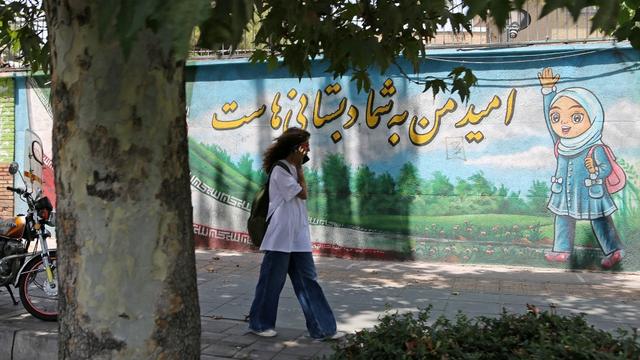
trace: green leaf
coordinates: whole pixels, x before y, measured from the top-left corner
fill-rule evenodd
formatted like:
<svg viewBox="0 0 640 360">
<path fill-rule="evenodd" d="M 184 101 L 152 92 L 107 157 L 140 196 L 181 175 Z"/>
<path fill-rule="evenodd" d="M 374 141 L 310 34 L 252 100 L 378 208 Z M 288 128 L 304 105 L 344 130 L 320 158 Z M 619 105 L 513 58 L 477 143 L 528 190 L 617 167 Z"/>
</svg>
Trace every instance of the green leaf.
<svg viewBox="0 0 640 360">
<path fill-rule="evenodd" d="M 600 4 L 596 13 L 592 19 L 592 27 L 598 29 L 602 29 L 605 33 L 610 33 L 616 28 L 617 24 L 616 20 L 617 20 L 620 7 L 617 1 L 602 1 Z M 577 19 L 574 15 L 574 20 Z"/>
<path fill-rule="evenodd" d="M 249 60 L 253 63 L 258 63 L 265 62 L 267 59 L 268 53 L 265 51 L 261 49 L 255 49 L 251 55 Z"/>
<path fill-rule="evenodd" d="M 463 79 L 457 78 L 458 79 L 454 79 L 451 92 L 453 93 L 457 92 L 462 102 L 467 102 L 469 98 L 470 92 L 470 87 Z"/>
<path fill-rule="evenodd" d="M 555 10 L 563 8 L 565 5 L 566 0 L 546 0 L 539 16 L 540 19 L 548 15 Z"/>
<path fill-rule="evenodd" d="M 625 5 L 633 9 L 639 9 L 640 7 L 640 0 L 624 0 L 623 3 Z"/>
<path fill-rule="evenodd" d="M 353 73 L 351 80 L 356 81 L 357 91 L 359 92 L 363 90 L 366 92 L 371 88 L 371 83 L 369 75 L 367 71 L 365 70 L 358 70 Z"/>
<path fill-rule="evenodd" d="M 636 49 L 640 49 L 640 28 L 637 27 L 632 30 L 630 36 L 629 34 L 628 38 L 632 46 Z"/>
<path fill-rule="evenodd" d="M 467 68 L 462 66 L 458 66 L 460 67 L 456 67 L 450 71 L 449 76 L 453 76 L 457 77 L 467 70 Z"/>
<path fill-rule="evenodd" d="M 423 92 L 429 91 L 427 90 L 432 89 L 433 97 L 435 98 L 439 92 L 446 92 L 448 88 L 444 81 L 441 79 L 435 79 L 431 80 L 427 80 L 425 83 L 425 90 L 424 88 Z"/>
<path fill-rule="evenodd" d="M 199 45 L 206 48 L 217 50 L 222 46 L 230 46 L 234 47 L 242 40 L 242 36 L 247 25 L 253 17 L 253 0 L 216 0 L 207 18 L 200 26 L 201 32 Z"/>
<path fill-rule="evenodd" d="M 272 54 L 268 56 L 267 61 L 267 67 L 269 71 L 273 71 L 274 70 L 278 67 L 279 63 L 277 56 L 273 54 Z"/>
</svg>

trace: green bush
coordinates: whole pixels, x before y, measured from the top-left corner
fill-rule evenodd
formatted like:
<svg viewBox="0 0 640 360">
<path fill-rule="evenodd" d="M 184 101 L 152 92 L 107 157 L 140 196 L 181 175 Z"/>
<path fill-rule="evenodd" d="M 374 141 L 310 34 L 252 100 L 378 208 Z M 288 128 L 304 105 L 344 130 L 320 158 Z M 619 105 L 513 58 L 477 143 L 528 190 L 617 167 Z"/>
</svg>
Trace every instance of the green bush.
<svg viewBox="0 0 640 360">
<path fill-rule="evenodd" d="M 395 313 L 386 315 L 380 319 L 380 323 L 371 330 L 363 330 L 347 337 L 343 344 L 336 344 L 336 351 L 329 359 L 440 359 L 541 359 L 640 359 L 640 341 L 636 328 L 631 332 L 618 329 L 616 336 L 588 325 L 583 315 L 563 316 L 548 312 L 539 312 L 537 308 L 530 305 L 528 314 L 508 314 L 505 310 L 499 318 L 493 318 L 481 316 L 471 320 L 460 312 L 453 321 L 441 316 L 430 325 L 430 315 L 431 307 L 420 311 L 417 315 Z"/>
</svg>

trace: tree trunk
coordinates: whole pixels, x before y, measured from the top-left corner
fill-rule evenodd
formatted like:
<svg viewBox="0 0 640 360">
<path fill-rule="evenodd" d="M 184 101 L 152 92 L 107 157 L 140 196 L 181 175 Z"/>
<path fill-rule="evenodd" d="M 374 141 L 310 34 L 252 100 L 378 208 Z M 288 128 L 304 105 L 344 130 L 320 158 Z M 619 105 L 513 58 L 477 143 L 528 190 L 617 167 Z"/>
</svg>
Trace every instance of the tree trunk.
<svg viewBox="0 0 640 360">
<path fill-rule="evenodd" d="M 57 196 L 60 302 L 60 326 L 59 359 L 199 359 L 200 321 L 196 279 L 189 176 L 184 84 L 184 62 L 191 29 L 196 20 L 197 1 L 167 2 L 160 0 L 113 1 L 47 0 L 45 4 L 52 52 L 52 97 L 54 117 L 53 148 Z"/>
</svg>

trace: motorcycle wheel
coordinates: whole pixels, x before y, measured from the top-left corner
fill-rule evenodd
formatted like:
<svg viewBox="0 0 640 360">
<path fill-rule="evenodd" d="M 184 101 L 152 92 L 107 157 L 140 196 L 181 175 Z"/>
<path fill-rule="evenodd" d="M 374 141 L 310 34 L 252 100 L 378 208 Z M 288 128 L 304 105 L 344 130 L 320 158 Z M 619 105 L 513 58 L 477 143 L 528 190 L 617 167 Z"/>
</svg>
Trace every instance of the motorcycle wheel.
<svg viewBox="0 0 640 360">
<path fill-rule="evenodd" d="M 18 283 L 20 299 L 24 307 L 30 314 L 39 319 L 47 321 L 56 321 L 58 316 L 58 298 L 57 291 L 55 295 L 47 294 L 44 287 L 47 280 L 47 277 L 42 258 L 36 257 L 29 261 L 23 270 Z M 58 279 L 57 270 L 57 257 L 55 251 L 50 251 L 50 260 L 56 284 Z"/>
</svg>

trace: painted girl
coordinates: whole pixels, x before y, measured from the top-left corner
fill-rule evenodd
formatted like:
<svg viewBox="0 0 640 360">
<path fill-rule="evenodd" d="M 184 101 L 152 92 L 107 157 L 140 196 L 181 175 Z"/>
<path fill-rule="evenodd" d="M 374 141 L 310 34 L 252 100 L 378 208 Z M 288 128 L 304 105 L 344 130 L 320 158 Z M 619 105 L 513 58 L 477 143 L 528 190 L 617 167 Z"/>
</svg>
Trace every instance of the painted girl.
<svg viewBox="0 0 640 360">
<path fill-rule="evenodd" d="M 551 262 L 564 262 L 569 261 L 573 247 L 577 220 L 589 220 L 595 235 L 605 256 L 601 262 L 603 268 L 609 269 L 622 260 L 624 251 L 611 216 L 617 209 L 605 185 L 605 180 L 611 171 L 611 164 L 601 140 L 604 121 L 604 111 L 600 102 L 594 94 L 588 90 L 578 87 L 568 88 L 557 92 L 555 85 L 561 77 L 554 75 L 551 68 L 545 68 L 538 76 L 542 89 L 545 120 L 554 143 L 557 159 L 556 173 L 551 180 L 551 194 L 548 206 L 549 210 L 555 214 L 555 230 L 553 251 L 546 253 L 545 258 Z"/>
</svg>

